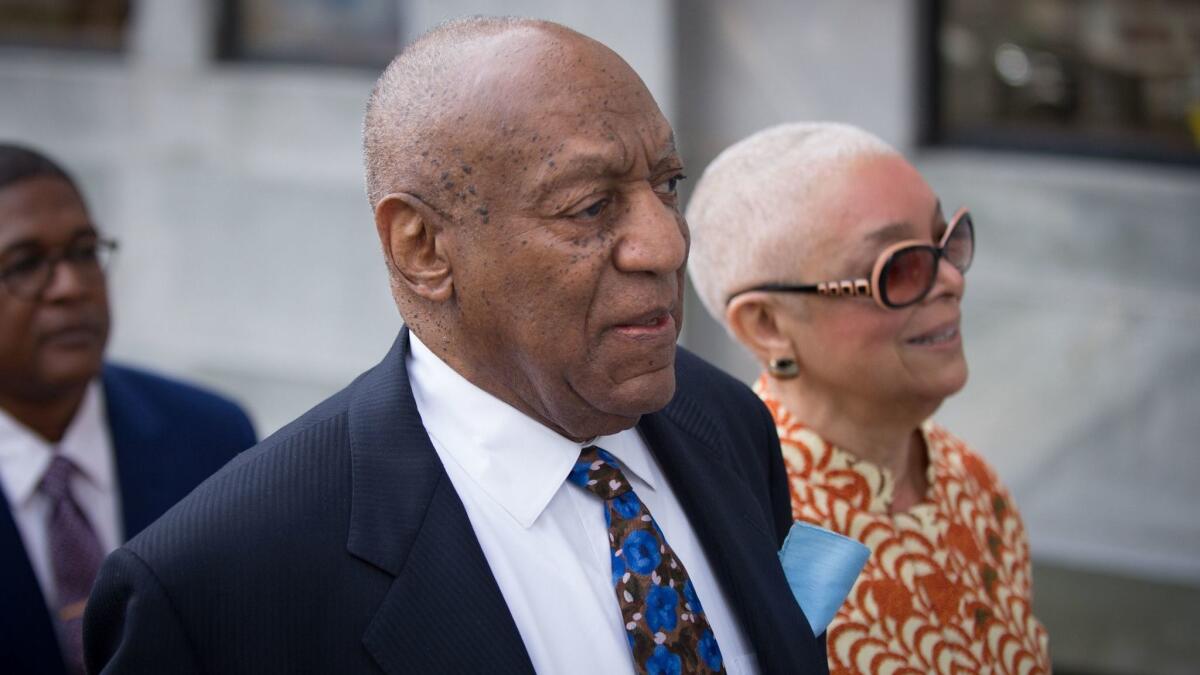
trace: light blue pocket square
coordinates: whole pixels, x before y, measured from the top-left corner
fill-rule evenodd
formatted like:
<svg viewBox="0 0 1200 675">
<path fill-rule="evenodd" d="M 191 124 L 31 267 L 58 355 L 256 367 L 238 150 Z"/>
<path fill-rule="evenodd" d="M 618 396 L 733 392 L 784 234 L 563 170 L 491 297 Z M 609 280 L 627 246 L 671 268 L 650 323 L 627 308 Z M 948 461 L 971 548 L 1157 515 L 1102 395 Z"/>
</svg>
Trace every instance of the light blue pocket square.
<svg viewBox="0 0 1200 675">
<path fill-rule="evenodd" d="M 824 632 L 845 600 L 869 556 L 869 549 L 855 540 L 805 522 L 795 522 L 788 534 L 779 553 L 784 572 L 794 596 L 808 620 L 816 636 Z"/>
</svg>

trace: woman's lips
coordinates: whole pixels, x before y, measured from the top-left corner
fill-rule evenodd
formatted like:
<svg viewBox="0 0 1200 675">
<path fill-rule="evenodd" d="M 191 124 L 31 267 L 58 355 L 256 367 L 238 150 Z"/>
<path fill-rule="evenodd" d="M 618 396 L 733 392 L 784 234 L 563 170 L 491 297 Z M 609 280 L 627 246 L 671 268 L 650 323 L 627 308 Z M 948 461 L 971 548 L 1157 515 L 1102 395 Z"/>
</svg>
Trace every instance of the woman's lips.
<svg viewBox="0 0 1200 675">
<path fill-rule="evenodd" d="M 933 330 L 913 338 L 906 340 L 906 344 L 921 347 L 942 347 L 956 345 L 960 340 L 959 328 L 957 323 L 953 323 Z"/>
</svg>

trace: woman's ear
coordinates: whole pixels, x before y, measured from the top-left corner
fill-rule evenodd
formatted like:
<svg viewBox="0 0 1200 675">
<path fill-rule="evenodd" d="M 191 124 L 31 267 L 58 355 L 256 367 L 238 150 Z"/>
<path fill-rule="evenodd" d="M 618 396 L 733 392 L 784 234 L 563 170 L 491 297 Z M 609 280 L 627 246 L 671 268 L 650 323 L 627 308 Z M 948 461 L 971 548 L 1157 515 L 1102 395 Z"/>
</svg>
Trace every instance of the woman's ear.
<svg viewBox="0 0 1200 675">
<path fill-rule="evenodd" d="M 780 306 L 764 293 L 747 293 L 736 298 L 726 307 L 726 321 L 737 340 L 750 349 L 759 362 L 770 369 L 773 362 L 791 360 L 793 364 L 798 362 L 798 357 L 791 338 L 784 330 L 780 322 Z"/>
<path fill-rule="evenodd" d="M 411 293 L 434 302 L 442 302 L 450 298 L 453 292 L 451 265 L 445 251 L 445 237 L 443 229 L 436 226 L 439 216 L 434 210 L 415 196 L 405 193 L 392 193 L 381 199 L 375 208 L 375 223 L 393 284 L 407 288 Z"/>
</svg>

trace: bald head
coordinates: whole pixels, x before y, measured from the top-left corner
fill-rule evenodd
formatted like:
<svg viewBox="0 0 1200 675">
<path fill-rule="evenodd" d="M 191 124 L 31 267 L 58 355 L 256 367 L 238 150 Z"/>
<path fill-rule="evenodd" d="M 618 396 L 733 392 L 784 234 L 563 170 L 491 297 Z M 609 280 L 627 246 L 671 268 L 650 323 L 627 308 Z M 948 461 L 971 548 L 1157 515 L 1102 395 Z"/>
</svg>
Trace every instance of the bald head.
<svg viewBox="0 0 1200 675">
<path fill-rule="evenodd" d="M 564 77 L 563 70 L 587 58 L 610 61 L 615 70 L 623 69 L 637 78 L 623 61 L 602 44 L 558 24 L 526 18 L 471 17 L 452 21 L 434 28 L 404 49 L 379 77 L 367 104 L 363 137 L 367 192 L 372 209 L 390 192 L 413 193 L 448 215 L 467 207 L 466 212 L 477 211 L 477 192 L 466 191 L 471 173 L 481 168 L 478 164 L 497 159 L 486 150 L 493 138 L 526 130 L 529 103 L 543 101 L 546 92 L 571 86 L 576 77 Z"/>
<path fill-rule="evenodd" d="M 389 65 L 377 81 L 368 100 L 364 121 L 363 146 L 368 200 L 373 209 L 386 194 L 402 188 L 426 183 L 429 174 L 441 165 L 441 141 L 448 124 L 447 117 L 462 105 L 461 85 L 467 48 L 500 33 L 529 25 L 525 20 L 506 18 L 472 18 L 457 20 L 434 28 L 406 47 Z"/>
<path fill-rule="evenodd" d="M 768 128 L 730 146 L 707 167 L 689 202 L 686 215 L 694 237 L 689 273 L 706 310 L 724 324 L 726 299 L 734 292 L 765 283 L 794 280 L 797 276 L 798 254 L 805 250 L 805 242 L 822 223 L 812 222 L 810 204 L 833 173 L 864 156 L 897 154 L 896 150 L 875 136 L 854 126 L 835 123 L 791 123 Z"/>
</svg>

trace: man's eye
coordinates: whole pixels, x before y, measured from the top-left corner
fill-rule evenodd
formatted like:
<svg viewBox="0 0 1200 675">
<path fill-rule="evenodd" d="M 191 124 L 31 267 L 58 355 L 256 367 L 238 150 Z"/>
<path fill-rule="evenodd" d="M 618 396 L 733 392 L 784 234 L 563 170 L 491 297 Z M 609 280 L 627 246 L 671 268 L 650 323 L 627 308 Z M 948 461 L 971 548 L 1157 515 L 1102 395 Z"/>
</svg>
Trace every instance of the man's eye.
<svg viewBox="0 0 1200 675">
<path fill-rule="evenodd" d="M 678 187 L 678 183 L 686 178 L 686 176 L 682 174 L 676 174 L 660 184 L 656 187 L 656 190 L 663 194 L 675 195 Z"/>
<path fill-rule="evenodd" d="M 88 242 L 75 245 L 66 251 L 64 257 L 73 262 L 82 263 L 96 261 L 98 254 L 98 244 L 95 242 Z"/>
<path fill-rule="evenodd" d="M 36 273 L 44 264 L 45 258 L 41 256 L 29 256 L 16 259 L 5 263 L 0 269 L 0 275 L 8 278 L 26 276 Z"/>
<path fill-rule="evenodd" d="M 574 217 L 594 218 L 601 215 L 610 202 L 610 198 L 603 198 L 593 203 L 586 208 L 576 213 Z"/>
</svg>

